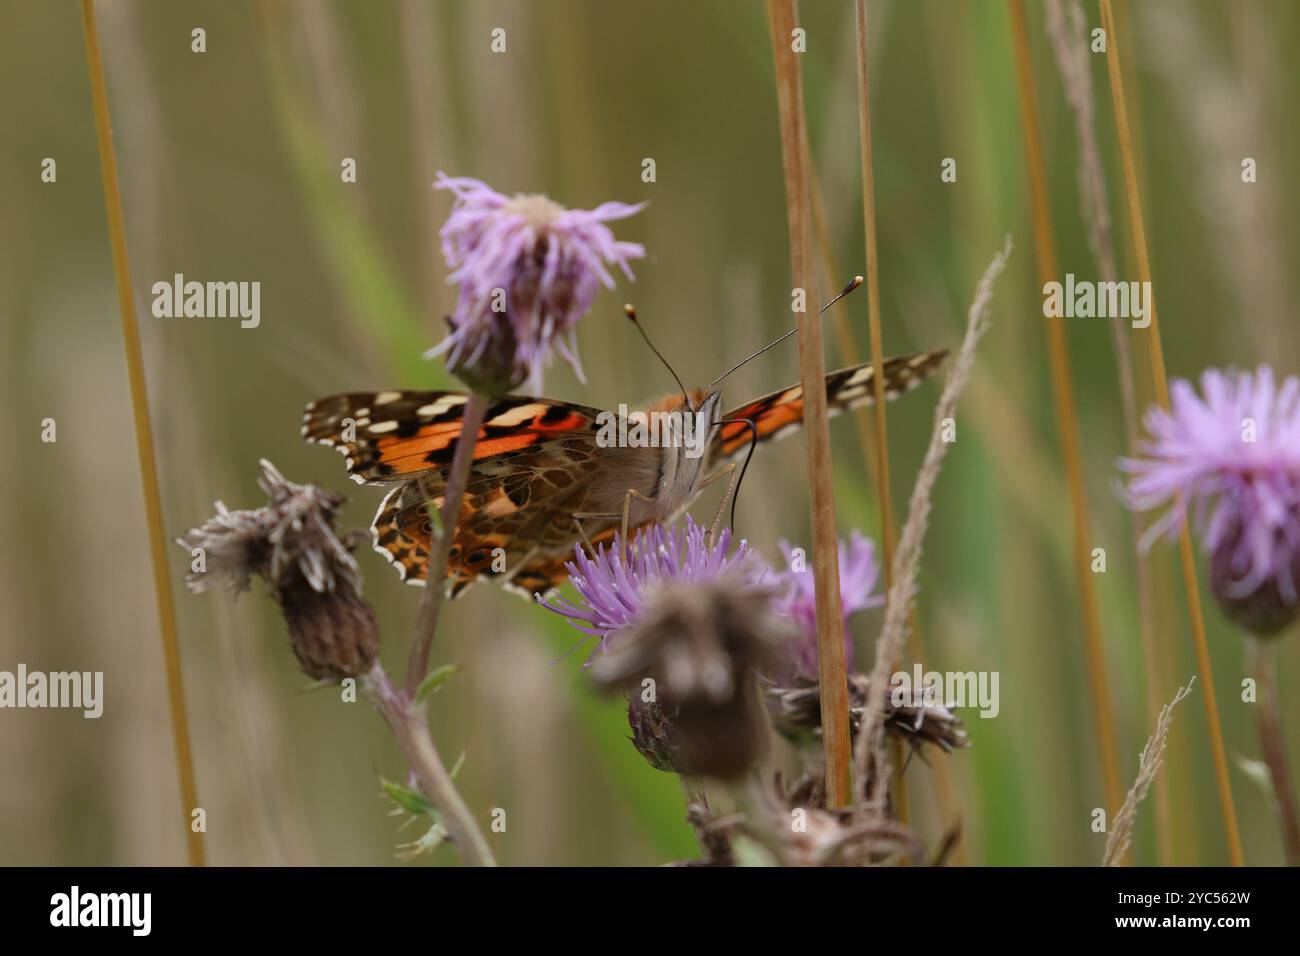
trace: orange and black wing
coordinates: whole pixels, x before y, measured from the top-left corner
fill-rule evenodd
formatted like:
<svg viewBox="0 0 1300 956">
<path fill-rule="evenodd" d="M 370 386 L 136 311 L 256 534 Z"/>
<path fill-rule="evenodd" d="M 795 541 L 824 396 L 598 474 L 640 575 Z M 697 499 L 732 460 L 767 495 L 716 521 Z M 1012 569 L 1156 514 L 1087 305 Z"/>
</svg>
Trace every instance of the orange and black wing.
<svg viewBox="0 0 1300 956">
<path fill-rule="evenodd" d="M 529 592 L 557 585 L 568 575 L 559 556 L 570 556 L 581 534 L 571 515 L 584 507 L 585 482 L 597 453 L 597 409 L 553 400 L 508 395 L 492 403 L 480 428 L 445 579 L 454 595 L 479 576 L 501 576 Z M 357 482 L 390 486 L 372 525 L 374 547 L 392 563 L 404 581 L 423 584 L 427 576 L 432 527 L 428 508 L 441 509 L 450 464 L 461 434 L 466 397 L 461 393 L 429 391 L 389 391 L 333 395 L 308 405 L 302 430 L 305 440 L 335 448 L 345 456 L 349 475 Z"/>
<path fill-rule="evenodd" d="M 360 483 L 386 484 L 426 475 L 429 488 L 437 486 L 437 474 L 448 470 L 462 431 L 462 420 L 467 396 L 458 392 L 395 390 L 338 394 L 314 401 L 305 408 L 302 430 L 303 440 L 335 448 L 346 457 L 348 475 Z M 492 403 L 480 428 L 474 455 L 475 461 L 516 453 L 555 439 L 594 430 L 599 410 L 566 402 L 520 396 L 505 396 Z"/>
<path fill-rule="evenodd" d="M 752 432 L 746 421 L 753 422 L 759 442 L 783 437 L 803 425 L 803 395 L 801 385 L 796 384 L 745 404 L 727 413 L 711 444 L 711 457 L 714 462 L 729 457 L 745 449 L 752 440 Z M 867 363 L 828 373 L 825 380 L 829 415 L 875 402 L 874 366 Z M 914 388 L 940 366 L 947 357 L 947 349 L 889 358 L 883 363 L 885 399 L 890 400 Z"/>
</svg>

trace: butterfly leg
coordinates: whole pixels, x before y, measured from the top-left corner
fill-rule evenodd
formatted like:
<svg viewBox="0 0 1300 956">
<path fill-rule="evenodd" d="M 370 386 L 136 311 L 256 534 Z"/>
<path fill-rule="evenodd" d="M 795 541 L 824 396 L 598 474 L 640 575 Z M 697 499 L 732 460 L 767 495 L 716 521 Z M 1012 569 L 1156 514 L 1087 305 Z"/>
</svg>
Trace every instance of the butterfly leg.
<svg viewBox="0 0 1300 956">
<path fill-rule="evenodd" d="M 621 531 L 626 555 L 629 546 L 628 537 L 628 530 L 631 504 L 634 498 L 651 504 L 655 503 L 655 498 L 644 495 L 635 489 L 629 488 L 625 496 L 623 505 Z"/>
<path fill-rule="evenodd" d="M 589 554 L 594 556 L 596 552 L 596 548 L 587 533 L 581 519 L 583 516 L 576 513 L 573 517 L 575 527 L 579 535 Z"/>
<path fill-rule="evenodd" d="M 644 502 L 653 504 L 657 499 L 645 495 L 635 489 L 629 488 L 625 495 L 621 513 L 609 513 L 577 512 L 572 516 L 576 519 L 591 518 L 613 519 L 621 517 L 621 534 L 626 555 L 629 546 L 628 535 L 630 516 L 630 511 L 633 500 L 640 500 Z"/>
</svg>

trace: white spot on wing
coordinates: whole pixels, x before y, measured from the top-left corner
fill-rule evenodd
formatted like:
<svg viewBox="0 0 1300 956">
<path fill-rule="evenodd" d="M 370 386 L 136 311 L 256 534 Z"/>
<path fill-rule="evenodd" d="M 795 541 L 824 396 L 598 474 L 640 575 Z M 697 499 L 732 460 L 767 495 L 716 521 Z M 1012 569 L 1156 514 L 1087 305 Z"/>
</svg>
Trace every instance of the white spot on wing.
<svg viewBox="0 0 1300 956">
<path fill-rule="evenodd" d="M 541 406 L 534 403 L 529 403 L 504 412 L 492 418 L 490 424 L 503 427 L 517 425 L 532 419 L 537 415 Z"/>
<path fill-rule="evenodd" d="M 439 400 L 421 407 L 417 411 L 417 415 L 422 417 L 435 418 L 445 413 L 456 406 L 464 404 L 465 399 L 461 396 L 448 396 Z"/>
</svg>

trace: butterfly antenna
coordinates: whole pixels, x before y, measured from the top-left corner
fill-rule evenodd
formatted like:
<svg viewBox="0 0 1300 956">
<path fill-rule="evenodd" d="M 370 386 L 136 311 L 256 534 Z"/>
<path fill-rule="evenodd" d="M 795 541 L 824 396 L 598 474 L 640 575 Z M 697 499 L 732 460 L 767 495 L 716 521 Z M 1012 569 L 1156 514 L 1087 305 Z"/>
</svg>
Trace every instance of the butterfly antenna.
<svg viewBox="0 0 1300 956">
<path fill-rule="evenodd" d="M 648 346 L 673 377 L 681 391 L 686 404 L 693 414 L 696 410 L 682 381 L 670 364 L 655 346 L 638 320 L 634 306 L 630 303 L 624 305 L 624 311 L 627 317 L 637 329 Z"/>
<path fill-rule="evenodd" d="M 751 437 L 748 448 L 733 490 L 730 506 L 730 524 L 734 532 L 736 521 L 736 511 L 739 495 L 743 481 L 757 444 L 759 436 L 756 423 L 750 419 L 724 419 L 718 424 L 736 423 L 745 425 L 750 432 Z"/>
<path fill-rule="evenodd" d="M 706 389 L 711 389 L 731 374 L 770 349 L 780 344 L 797 333 L 797 326 L 749 356 L 728 370 L 708 385 Z M 819 316 L 841 299 L 861 286 L 865 280 L 861 275 L 855 277 L 843 289 L 819 310 Z"/>
</svg>

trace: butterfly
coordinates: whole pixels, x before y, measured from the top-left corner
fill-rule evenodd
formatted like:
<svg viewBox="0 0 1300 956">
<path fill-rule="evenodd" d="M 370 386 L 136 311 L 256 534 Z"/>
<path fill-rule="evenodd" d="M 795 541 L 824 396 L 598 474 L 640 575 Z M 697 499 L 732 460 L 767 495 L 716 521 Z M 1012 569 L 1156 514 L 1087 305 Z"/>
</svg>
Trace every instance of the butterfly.
<svg viewBox="0 0 1300 956">
<path fill-rule="evenodd" d="M 489 577 L 530 598 L 558 587 L 565 580 L 577 546 L 598 547 L 623 530 L 675 520 L 706 486 L 734 472 L 738 455 L 755 444 L 783 437 L 802 425 L 802 387 L 796 384 L 723 412 L 721 391 L 709 388 L 674 394 L 642 407 L 647 421 L 685 422 L 673 435 L 686 440 L 660 443 L 609 441 L 612 412 L 569 402 L 515 395 L 500 397 L 490 405 L 478 434 L 473 460 L 452 543 L 445 584 L 453 597 L 480 577 Z M 335 394 L 307 405 L 301 433 L 307 442 L 333 447 L 345 456 L 348 474 L 357 483 L 388 487 L 372 525 L 373 545 L 408 583 L 424 585 L 433 533 L 428 507 L 440 510 L 468 396 L 450 391 L 388 390 Z M 825 380 L 830 414 L 874 402 L 873 365 L 863 364 L 828 373 Z M 916 386 L 945 360 L 946 349 L 890 358 L 883 363 L 884 395 L 890 400 Z"/>
</svg>

